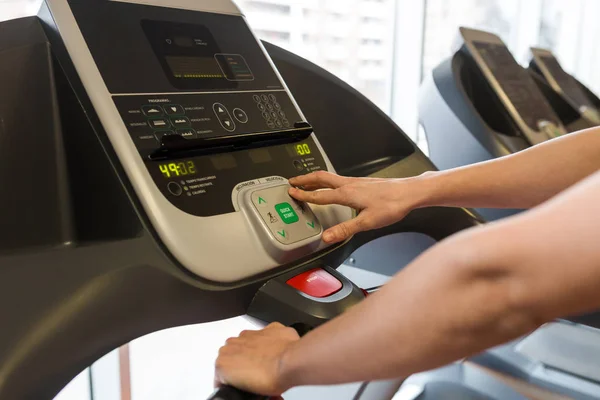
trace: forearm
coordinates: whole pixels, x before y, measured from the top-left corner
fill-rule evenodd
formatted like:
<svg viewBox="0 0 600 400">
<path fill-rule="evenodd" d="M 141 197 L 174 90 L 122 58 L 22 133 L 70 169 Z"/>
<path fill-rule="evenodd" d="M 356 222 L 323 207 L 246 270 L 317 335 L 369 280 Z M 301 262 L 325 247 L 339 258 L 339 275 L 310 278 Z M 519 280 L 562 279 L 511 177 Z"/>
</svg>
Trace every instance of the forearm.
<svg viewBox="0 0 600 400">
<path fill-rule="evenodd" d="M 448 206 L 482 208 L 509 208 L 528 209 L 540 204 L 600 169 L 600 127 L 565 136 L 542 144 L 516 154 L 487 162 L 450 170 L 427 174 L 417 179 L 420 185 L 427 188 L 427 194 L 421 202 L 420 206 Z"/>
<path fill-rule="evenodd" d="M 282 375 L 287 386 L 346 383 L 354 381 L 388 379 L 438 367 L 524 335 L 545 322 L 558 318 L 591 311 L 600 307 L 600 270 L 598 266 L 600 255 L 597 239 L 600 235 L 600 226 L 595 218 L 600 212 L 600 173 L 548 203 L 521 216 L 470 230 L 447 240 L 421 256 L 380 291 L 339 318 L 311 332 L 287 351 L 282 362 Z"/>
<path fill-rule="evenodd" d="M 389 379 L 435 368 L 520 336 L 535 328 L 540 322 L 513 304 L 510 294 L 505 264 L 510 261 L 491 246 L 489 236 L 480 229 L 450 240 L 434 248 L 397 276 L 381 290 L 339 318 L 310 333 L 287 353 L 283 362 L 283 375 L 288 377 L 290 386 L 345 383 L 356 381 Z M 479 266 L 490 265 L 483 271 Z"/>
</svg>

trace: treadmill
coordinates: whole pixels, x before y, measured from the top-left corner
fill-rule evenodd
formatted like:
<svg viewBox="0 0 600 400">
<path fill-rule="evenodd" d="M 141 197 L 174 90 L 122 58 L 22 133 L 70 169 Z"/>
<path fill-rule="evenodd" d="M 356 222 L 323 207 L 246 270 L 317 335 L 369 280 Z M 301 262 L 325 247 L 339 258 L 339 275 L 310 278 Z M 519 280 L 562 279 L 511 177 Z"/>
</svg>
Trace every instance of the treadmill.
<svg viewBox="0 0 600 400">
<path fill-rule="evenodd" d="M 288 177 L 319 170 L 351 172 L 358 176 L 407 177 L 436 169 L 393 122 L 357 92 L 315 66 L 274 46 L 265 47 L 257 41 L 238 8 L 231 1 L 143 0 L 45 0 L 38 16 L 0 23 L 0 95 L 1 181 L 5 190 L 0 211 L 4 227 L 0 244 L 0 313 L 0 399 L 50 399 L 89 366 L 130 342 L 174 331 L 173 345 L 185 339 L 178 333 L 199 328 L 190 343 L 202 340 L 202 324 L 244 315 L 257 326 L 277 320 L 304 333 L 334 317 L 363 299 L 366 293 L 347 276 L 386 279 L 428 247 L 457 232 L 483 223 L 477 215 L 466 209 L 432 208 L 416 210 L 394 226 L 357 235 L 348 242 L 327 247 L 320 241 L 322 230 L 353 217 L 353 210 L 336 206 L 308 206 L 287 197 Z M 524 398 L 493 379 L 499 392 L 484 395 L 469 366 L 459 364 L 431 373 L 422 381 L 403 387 L 400 395 L 419 387 L 412 398 L 429 399 L 450 381 L 451 391 L 469 399 Z M 323 398 L 350 399 L 391 399 L 402 384 L 400 380 L 333 387 Z M 211 398 L 228 400 L 258 398 L 226 387 Z M 370 255 L 385 248 L 389 271 L 379 269 Z M 300 388 L 285 397 L 318 399 L 314 388 Z M 368 146 L 362 132 L 371 131 Z M 199 390 L 194 398 L 210 395 Z M 392 261 L 393 250 L 402 261 Z"/>
<path fill-rule="evenodd" d="M 501 39 L 494 34 L 466 28 L 460 28 L 457 49 L 454 55 L 435 68 L 430 76 L 426 77 L 420 91 L 419 106 L 419 119 L 427 138 L 431 159 L 439 169 L 445 170 L 489 160 L 511 154 L 567 133 L 567 129 L 527 71 L 519 65 Z M 495 220 L 516 214 L 522 210 L 478 209 L 479 213 L 488 220 Z"/>
<path fill-rule="evenodd" d="M 562 67 L 555 55 L 549 50 L 538 48 L 531 48 L 532 58 L 529 67 L 530 72 L 539 77 L 555 92 L 563 98 L 575 109 L 580 113 L 580 116 L 594 126 L 600 125 L 600 99 L 594 94 L 584 85 L 573 76 L 566 72 Z"/>
</svg>

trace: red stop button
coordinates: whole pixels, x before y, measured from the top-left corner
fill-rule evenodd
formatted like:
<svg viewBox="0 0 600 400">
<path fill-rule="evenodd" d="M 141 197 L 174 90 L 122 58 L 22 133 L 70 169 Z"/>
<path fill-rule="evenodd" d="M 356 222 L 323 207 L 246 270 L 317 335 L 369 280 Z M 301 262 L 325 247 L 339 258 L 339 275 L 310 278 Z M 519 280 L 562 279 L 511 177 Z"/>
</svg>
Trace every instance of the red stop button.
<svg viewBox="0 0 600 400">
<path fill-rule="evenodd" d="M 313 297 L 320 298 L 328 297 L 336 293 L 342 289 L 342 283 L 336 278 L 321 268 L 317 268 L 301 274 L 287 281 L 287 284 L 299 291 Z"/>
</svg>

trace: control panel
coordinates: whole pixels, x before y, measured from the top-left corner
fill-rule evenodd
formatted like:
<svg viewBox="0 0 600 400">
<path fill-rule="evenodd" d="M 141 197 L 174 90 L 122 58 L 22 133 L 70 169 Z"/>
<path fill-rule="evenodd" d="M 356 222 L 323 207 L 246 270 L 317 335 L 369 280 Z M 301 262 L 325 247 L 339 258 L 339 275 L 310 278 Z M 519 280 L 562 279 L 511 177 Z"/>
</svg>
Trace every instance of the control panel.
<svg viewBox="0 0 600 400">
<path fill-rule="evenodd" d="M 164 136 L 177 135 L 185 139 L 211 139 L 234 135 L 241 136 L 264 132 L 290 129 L 302 119 L 286 91 L 235 93 L 159 95 L 155 96 L 112 96 L 115 103 L 141 156 L 147 158 L 160 147 Z"/>
<path fill-rule="evenodd" d="M 70 58 L 116 156 L 161 243 L 180 264 L 196 275 L 214 282 L 234 282 L 261 274 L 328 248 L 321 240 L 323 230 L 350 219 L 353 210 L 336 206 L 307 206 L 288 197 L 288 178 L 321 170 L 334 171 L 316 137 L 265 51 L 234 4 L 227 0 L 206 3 L 172 0 L 167 7 L 140 0 L 101 1 L 49 0 L 50 9 Z"/>
<path fill-rule="evenodd" d="M 256 186 L 247 186 L 237 193 L 237 201 L 241 210 L 246 214 L 251 224 L 258 229 L 260 239 L 263 244 L 275 258 L 283 262 L 297 249 L 318 247 L 323 230 L 320 222 L 309 206 L 290 197 L 288 193 L 290 186 L 286 180 L 273 177 L 270 183 Z M 269 182 L 269 178 L 264 181 Z"/>
</svg>

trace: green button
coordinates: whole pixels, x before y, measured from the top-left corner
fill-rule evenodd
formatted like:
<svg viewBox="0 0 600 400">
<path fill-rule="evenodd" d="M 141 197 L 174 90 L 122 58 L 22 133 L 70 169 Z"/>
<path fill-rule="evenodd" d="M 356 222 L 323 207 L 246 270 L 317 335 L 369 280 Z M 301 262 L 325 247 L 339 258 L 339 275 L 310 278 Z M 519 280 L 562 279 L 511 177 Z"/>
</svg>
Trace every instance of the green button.
<svg viewBox="0 0 600 400">
<path fill-rule="evenodd" d="M 275 206 L 275 209 L 285 224 L 291 224 L 295 223 L 299 221 L 299 217 L 298 216 L 292 207 L 289 203 L 282 203 Z"/>
</svg>

